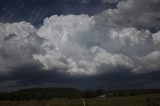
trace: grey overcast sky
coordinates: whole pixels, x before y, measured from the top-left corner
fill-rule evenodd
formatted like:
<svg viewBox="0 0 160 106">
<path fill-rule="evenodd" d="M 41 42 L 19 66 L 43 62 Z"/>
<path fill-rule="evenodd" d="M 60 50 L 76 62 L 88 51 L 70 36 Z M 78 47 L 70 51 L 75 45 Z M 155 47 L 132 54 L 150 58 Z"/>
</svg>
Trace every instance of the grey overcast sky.
<svg viewBox="0 0 160 106">
<path fill-rule="evenodd" d="M 80 89 L 94 89 L 98 88 L 111 89 L 136 88 L 160 88 L 160 9 L 160 0 L 1 0 L 0 3 L 0 91 L 20 89 L 20 88 L 37 87 L 58 87 L 62 86 L 69 87 L 74 87 Z"/>
</svg>

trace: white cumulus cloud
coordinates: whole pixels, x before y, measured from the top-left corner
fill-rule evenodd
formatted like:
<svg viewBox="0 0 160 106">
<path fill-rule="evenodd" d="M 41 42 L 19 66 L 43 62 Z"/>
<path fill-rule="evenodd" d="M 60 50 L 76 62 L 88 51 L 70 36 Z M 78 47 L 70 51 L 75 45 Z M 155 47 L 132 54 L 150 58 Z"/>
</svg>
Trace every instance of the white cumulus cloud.
<svg viewBox="0 0 160 106">
<path fill-rule="evenodd" d="M 0 23 L 0 65 L 1 69 L 0 71 L 5 71 L 9 69 L 10 68 L 17 67 L 17 65 L 21 65 L 25 64 L 29 62 L 32 63 L 33 61 L 32 54 L 39 52 L 39 48 L 38 48 L 42 41 L 41 40 L 38 35 L 35 34 L 36 30 L 35 31 L 34 25 L 33 27 L 30 23 L 24 22 L 18 22 L 20 23 L 4 24 Z"/>
<path fill-rule="evenodd" d="M 123 28 L 123 29 L 119 31 L 119 30 L 117 31 L 114 29 L 110 31 L 110 34 L 112 39 L 116 39 L 120 41 L 122 45 L 132 45 L 145 44 L 149 42 L 151 37 L 151 35 L 150 31 L 147 30 L 139 31 L 134 28 Z"/>
<path fill-rule="evenodd" d="M 160 31 L 157 32 L 153 34 L 152 33 L 153 39 L 155 44 L 160 44 Z"/>
</svg>

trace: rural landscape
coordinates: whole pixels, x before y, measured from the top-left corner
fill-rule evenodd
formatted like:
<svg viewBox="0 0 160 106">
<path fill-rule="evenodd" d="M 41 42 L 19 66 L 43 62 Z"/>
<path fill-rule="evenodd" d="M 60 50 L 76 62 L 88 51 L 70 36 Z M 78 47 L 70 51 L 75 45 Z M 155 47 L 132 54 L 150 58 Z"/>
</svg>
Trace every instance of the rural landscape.
<svg viewBox="0 0 160 106">
<path fill-rule="evenodd" d="M 160 0 L 0 0 L 0 106 L 160 106 Z"/>
<path fill-rule="evenodd" d="M 86 90 L 82 91 L 72 88 L 28 88 L 30 89 L 25 89 L 13 92 L 1 93 L 0 96 L 0 106 L 160 106 L 160 89 L 141 89 L 119 90 L 104 90 L 100 89 L 94 90 Z"/>
</svg>

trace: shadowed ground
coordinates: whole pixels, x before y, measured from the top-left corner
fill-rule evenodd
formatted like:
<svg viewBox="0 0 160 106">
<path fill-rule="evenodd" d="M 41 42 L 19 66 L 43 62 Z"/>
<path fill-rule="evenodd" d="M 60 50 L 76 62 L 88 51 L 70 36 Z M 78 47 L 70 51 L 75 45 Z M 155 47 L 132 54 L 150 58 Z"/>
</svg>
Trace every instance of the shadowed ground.
<svg viewBox="0 0 160 106">
<path fill-rule="evenodd" d="M 101 98 L 99 98 L 85 99 L 86 103 L 86 106 L 160 106 L 160 94 L 151 94 L 147 95 L 133 96 L 117 97 Z M 0 106 L 83 106 L 83 99 L 68 99 L 54 98 L 56 99 L 41 101 L 2 101 L 0 102 Z"/>
</svg>

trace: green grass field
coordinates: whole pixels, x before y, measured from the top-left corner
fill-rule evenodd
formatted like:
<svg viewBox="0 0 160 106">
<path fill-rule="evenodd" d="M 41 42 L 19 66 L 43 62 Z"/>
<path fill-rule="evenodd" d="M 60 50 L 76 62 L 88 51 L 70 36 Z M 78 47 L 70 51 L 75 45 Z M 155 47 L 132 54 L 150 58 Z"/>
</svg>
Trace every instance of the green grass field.
<svg viewBox="0 0 160 106">
<path fill-rule="evenodd" d="M 160 94 L 151 94 L 147 95 L 133 96 L 120 97 L 116 97 L 102 98 L 98 98 L 86 99 L 86 101 L 87 105 L 85 106 L 160 106 Z M 54 100 L 40 101 L 0 101 L 0 106 L 83 106 L 83 99 L 52 99 Z M 149 98 L 149 105 L 147 105 L 146 98 Z"/>
</svg>

